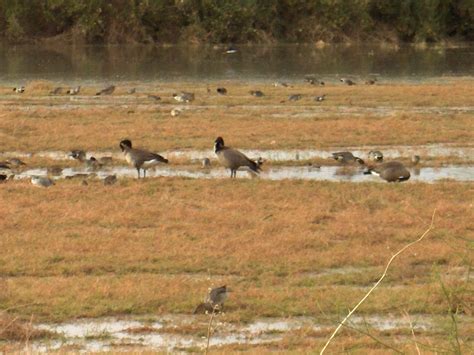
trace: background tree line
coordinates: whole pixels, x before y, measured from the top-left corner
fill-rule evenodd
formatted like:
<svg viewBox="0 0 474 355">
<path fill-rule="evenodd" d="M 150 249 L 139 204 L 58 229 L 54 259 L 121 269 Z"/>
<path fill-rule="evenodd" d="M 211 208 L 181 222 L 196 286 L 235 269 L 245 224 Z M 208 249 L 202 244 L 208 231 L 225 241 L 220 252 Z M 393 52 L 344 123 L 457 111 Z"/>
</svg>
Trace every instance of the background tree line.
<svg viewBox="0 0 474 355">
<path fill-rule="evenodd" d="M 474 0 L 274 0 L 77 0 L 0 0 L 0 37 L 5 41 L 13 43 L 29 42 L 44 39 L 80 43 L 258 43 L 284 42 L 295 43 L 322 41 L 329 42 L 360 41 L 427 42 L 437 42 L 449 39 L 471 41 L 474 37 Z"/>
</svg>

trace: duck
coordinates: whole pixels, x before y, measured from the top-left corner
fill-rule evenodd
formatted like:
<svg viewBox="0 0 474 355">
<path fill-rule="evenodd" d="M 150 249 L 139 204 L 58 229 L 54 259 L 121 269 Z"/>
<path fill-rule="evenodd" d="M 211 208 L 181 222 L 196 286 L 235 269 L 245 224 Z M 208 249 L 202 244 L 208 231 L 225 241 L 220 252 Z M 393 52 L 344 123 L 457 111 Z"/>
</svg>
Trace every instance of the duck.
<svg viewBox="0 0 474 355">
<path fill-rule="evenodd" d="M 44 187 L 46 188 L 51 186 L 55 184 L 53 180 L 47 177 L 36 176 L 32 176 L 31 179 L 31 183 L 35 186 L 40 187 Z"/>
<path fill-rule="evenodd" d="M 254 161 L 250 159 L 245 155 L 239 151 L 235 149 L 225 146 L 224 141 L 222 137 L 217 137 L 214 143 L 215 152 L 217 156 L 220 163 L 225 167 L 231 170 L 231 178 L 235 178 L 237 169 L 242 166 L 246 166 L 253 172 L 257 173 L 261 170 L 260 166 L 261 166 L 263 162 L 262 160 Z"/>
<path fill-rule="evenodd" d="M 96 93 L 96 96 L 101 95 L 108 95 L 112 94 L 115 90 L 115 86 L 113 85 L 111 85 L 103 89 Z"/>
<path fill-rule="evenodd" d="M 345 78 L 341 78 L 340 80 L 341 82 L 346 84 L 350 86 L 355 85 L 356 85 L 356 83 L 350 79 Z"/>
<path fill-rule="evenodd" d="M 380 162 L 384 161 L 383 160 L 383 156 L 382 152 L 381 152 L 377 150 L 373 150 L 368 153 L 368 158 L 373 161 Z"/>
<path fill-rule="evenodd" d="M 372 167 L 368 167 L 364 174 L 372 174 L 378 176 L 388 182 L 402 182 L 408 180 L 410 177 L 410 173 L 406 167 L 401 163 L 397 161 L 389 161 L 391 162 L 382 163 L 378 165 Z"/>
<path fill-rule="evenodd" d="M 82 162 L 85 160 L 86 156 L 86 152 L 83 150 L 74 149 L 69 152 L 68 157 L 72 158 L 76 160 L 78 160 Z"/>
<path fill-rule="evenodd" d="M 146 178 L 146 170 L 151 167 L 155 166 L 160 163 L 168 163 L 168 159 L 165 158 L 160 155 L 144 150 L 132 148 L 132 143 L 130 139 L 126 139 L 121 141 L 119 145 L 124 155 L 127 162 L 131 165 L 137 169 L 138 177 L 140 179 L 140 169 L 144 170 L 143 171 L 143 177 Z"/>
<path fill-rule="evenodd" d="M 72 88 L 71 88 L 66 91 L 67 94 L 70 95 L 76 95 L 80 92 L 81 88 L 81 86 L 77 86 Z"/>
<path fill-rule="evenodd" d="M 289 101 L 297 101 L 301 99 L 302 97 L 302 95 L 300 94 L 292 94 L 294 95 L 290 95 L 288 98 Z"/>
<path fill-rule="evenodd" d="M 250 95 L 257 97 L 263 97 L 264 95 L 264 93 L 262 91 L 258 90 L 252 90 L 248 92 L 250 93 Z"/>
<path fill-rule="evenodd" d="M 340 162 L 345 164 L 352 163 L 356 162 L 362 165 L 366 164 L 363 160 L 358 157 L 354 156 L 351 152 L 345 151 L 342 152 L 338 152 L 332 153 L 332 157 L 336 160 Z"/>
<path fill-rule="evenodd" d="M 179 93 L 174 93 L 173 96 L 174 99 L 179 102 L 183 102 L 188 103 L 192 101 L 194 101 L 195 97 L 194 93 L 186 92 L 183 92 Z"/>
<path fill-rule="evenodd" d="M 226 95 L 227 93 L 227 89 L 223 87 L 218 87 L 216 90 L 219 95 Z"/>
</svg>

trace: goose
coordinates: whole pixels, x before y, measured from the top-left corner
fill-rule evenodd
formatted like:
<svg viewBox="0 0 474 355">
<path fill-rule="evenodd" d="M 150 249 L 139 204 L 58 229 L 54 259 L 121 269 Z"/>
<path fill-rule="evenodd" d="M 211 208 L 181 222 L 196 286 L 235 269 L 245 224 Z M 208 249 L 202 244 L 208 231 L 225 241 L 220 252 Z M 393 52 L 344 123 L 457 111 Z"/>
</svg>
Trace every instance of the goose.
<svg viewBox="0 0 474 355">
<path fill-rule="evenodd" d="M 140 169 L 143 169 L 143 177 L 146 178 L 146 170 L 151 167 L 155 166 L 161 162 L 164 163 L 168 163 L 168 159 L 165 158 L 157 154 L 144 150 L 132 148 L 132 142 L 127 139 L 121 141 L 119 145 L 121 149 L 124 154 L 126 161 L 131 165 L 137 169 L 138 177 L 140 179 Z"/>
<path fill-rule="evenodd" d="M 230 291 L 227 287 L 226 285 L 223 286 L 214 288 L 210 290 L 205 303 L 209 303 L 214 309 L 217 308 L 222 309 L 223 307 L 224 302 L 228 296 L 228 291 Z"/>
<path fill-rule="evenodd" d="M 224 141 L 222 137 L 218 137 L 215 141 L 215 152 L 217 156 L 220 163 L 225 167 L 231 170 L 231 178 L 235 178 L 237 169 L 242 166 L 246 166 L 250 168 L 253 172 L 257 173 L 261 170 L 260 167 L 262 163 L 262 160 L 254 161 L 250 159 L 238 150 L 228 147 L 224 146 Z"/>
<path fill-rule="evenodd" d="M 103 89 L 96 93 L 96 96 L 101 95 L 108 95 L 112 94 L 115 90 L 115 86 L 113 85 L 111 85 Z"/>
<path fill-rule="evenodd" d="M 373 161 L 382 162 L 383 160 L 383 156 L 382 152 L 378 151 L 375 151 L 373 150 L 368 153 L 368 158 Z"/>
<path fill-rule="evenodd" d="M 363 160 L 359 158 L 354 156 L 351 152 L 344 151 L 342 152 L 338 152 L 332 153 L 333 158 L 338 161 L 345 164 L 350 163 L 356 162 L 362 165 L 364 164 L 364 161 Z"/>
<path fill-rule="evenodd" d="M 25 87 L 24 86 L 21 86 L 13 88 L 13 91 L 17 93 L 24 93 L 25 89 Z"/>
<path fill-rule="evenodd" d="M 373 167 L 369 167 L 363 174 L 371 174 L 376 175 L 380 177 L 388 182 L 400 182 L 408 180 L 410 177 L 410 173 L 405 166 L 401 163 L 397 161 L 392 161 L 380 164 Z"/>
</svg>

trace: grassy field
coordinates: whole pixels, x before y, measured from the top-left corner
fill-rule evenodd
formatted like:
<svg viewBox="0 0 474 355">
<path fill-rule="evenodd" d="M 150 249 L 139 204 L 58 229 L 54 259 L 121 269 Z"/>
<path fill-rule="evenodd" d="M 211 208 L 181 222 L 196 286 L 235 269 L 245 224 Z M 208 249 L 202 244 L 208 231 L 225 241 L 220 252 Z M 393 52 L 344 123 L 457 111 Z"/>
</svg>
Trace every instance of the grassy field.
<svg viewBox="0 0 474 355">
<path fill-rule="evenodd" d="M 60 181 L 50 189 L 38 189 L 23 179 L 0 184 L 0 201 L 2 208 L 0 247 L 0 326 L 0 350 L 12 350 L 16 345 L 7 341 L 24 340 L 28 322 L 59 322 L 85 317 L 191 314 L 210 287 L 226 284 L 232 288 L 222 319 L 231 324 L 246 324 L 262 317 L 315 317 L 334 326 L 377 280 L 390 256 L 406 244 L 417 239 L 427 227 L 436 208 L 435 229 L 420 243 L 397 258 L 385 281 L 359 310 L 357 315 L 425 315 L 436 318 L 436 328 L 416 332 L 417 341 L 426 345 L 425 350 L 460 348 L 469 353 L 474 345 L 472 269 L 474 241 L 473 187 L 471 183 L 443 182 L 432 184 L 361 184 L 307 181 L 221 180 L 197 180 L 177 178 L 121 179 L 115 186 L 104 186 L 98 179 L 83 187 L 75 180 Z M 472 82 L 459 82 L 441 85 L 401 85 L 314 88 L 302 85 L 292 89 L 261 87 L 268 95 L 260 100 L 246 94 L 253 86 L 234 83 L 226 86 L 236 94 L 228 98 L 207 94 L 205 86 L 197 89 L 197 98 L 180 117 L 172 118 L 168 113 L 174 105 L 168 97 L 177 87 L 159 87 L 152 92 L 161 95 L 165 103 L 151 105 L 144 93 L 130 99 L 119 94 L 97 99 L 75 99 L 45 96 L 51 85 L 42 83 L 21 96 L 0 89 L 2 151 L 25 151 L 82 149 L 115 149 L 118 139 L 129 137 L 150 149 L 209 148 L 217 135 L 228 137 L 231 144 L 244 148 L 304 148 L 367 144 L 419 144 L 447 142 L 463 145 L 472 144 Z M 416 351 L 410 330 L 375 330 L 370 336 L 345 328 L 330 347 L 333 352 L 382 353 L 388 349 L 380 341 L 410 354 Z M 276 350 L 308 351 L 321 348 L 330 331 L 305 329 L 287 332 L 282 341 L 266 345 L 231 345 L 216 351 L 249 350 L 256 352 Z M 319 105 L 307 98 L 292 104 L 278 102 L 294 91 L 309 95 L 327 92 L 328 100 Z M 396 107 L 395 114 L 341 114 L 341 104 L 351 108 L 351 100 L 357 112 L 383 105 Z M 292 112 L 317 109 L 323 113 L 291 118 Z M 166 331 L 200 334 L 206 330 L 185 327 Z M 439 113 L 413 113 L 414 111 L 436 107 Z M 85 94 L 94 94 L 95 88 L 85 89 Z M 46 336 L 39 331 L 30 338 Z M 104 103 L 94 108 L 93 101 Z M 122 104 L 114 108 L 114 99 Z M 80 102 L 76 108 L 66 106 Z"/>
</svg>

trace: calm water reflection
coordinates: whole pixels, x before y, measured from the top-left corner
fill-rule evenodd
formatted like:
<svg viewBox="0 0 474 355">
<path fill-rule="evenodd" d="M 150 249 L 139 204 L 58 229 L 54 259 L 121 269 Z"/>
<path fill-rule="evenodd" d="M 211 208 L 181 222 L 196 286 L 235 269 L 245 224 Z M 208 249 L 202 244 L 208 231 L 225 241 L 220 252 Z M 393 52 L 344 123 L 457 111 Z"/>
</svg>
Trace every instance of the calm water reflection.
<svg viewBox="0 0 474 355">
<path fill-rule="evenodd" d="M 305 74 L 316 74 L 320 77 L 329 80 L 345 75 L 365 78 L 369 75 L 380 75 L 386 80 L 392 79 L 414 81 L 429 80 L 443 76 L 469 76 L 474 74 L 474 45 L 455 48 L 435 48 L 421 49 L 409 46 L 398 48 L 375 46 L 329 46 L 322 48 L 306 45 L 241 46 L 236 54 L 224 54 L 222 48 L 178 46 L 162 48 L 142 46 L 91 46 L 71 47 L 10 46 L 0 45 L 0 83 L 11 84 L 36 79 L 43 79 L 61 82 L 131 81 L 172 80 L 213 80 L 236 79 L 252 81 L 262 81 L 279 79 L 300 80 Z"/>
</svg>

